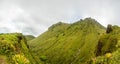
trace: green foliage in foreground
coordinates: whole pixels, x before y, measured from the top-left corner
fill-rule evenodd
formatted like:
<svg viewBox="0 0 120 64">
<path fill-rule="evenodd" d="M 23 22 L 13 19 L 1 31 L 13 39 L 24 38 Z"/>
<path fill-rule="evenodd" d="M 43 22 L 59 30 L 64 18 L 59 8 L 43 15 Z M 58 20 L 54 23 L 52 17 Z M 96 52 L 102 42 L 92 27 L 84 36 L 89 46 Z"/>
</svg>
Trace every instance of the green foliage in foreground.
<svg viewBox="0 0 120 64">
<path fill-rule="evenodd" d="M 23 35 L 20 33 L 12 33 L 10 34 L 0 34 L 0 62 L 4 64 L 36 64 L 36 62 L 31 53 L 30 52 L 29 48 L 28 50 L 29 45 L 28 47 L 27 42 Z"/>
<path fill-rule="evenodd" d="M 96 57 L 91 59 L 91 62 L 90 60 L 88 64 L 120 64 L 120 49 L 118 49 L 118 50 L 112 53 L 106 53 L 105 55 Z"/>
</svg>

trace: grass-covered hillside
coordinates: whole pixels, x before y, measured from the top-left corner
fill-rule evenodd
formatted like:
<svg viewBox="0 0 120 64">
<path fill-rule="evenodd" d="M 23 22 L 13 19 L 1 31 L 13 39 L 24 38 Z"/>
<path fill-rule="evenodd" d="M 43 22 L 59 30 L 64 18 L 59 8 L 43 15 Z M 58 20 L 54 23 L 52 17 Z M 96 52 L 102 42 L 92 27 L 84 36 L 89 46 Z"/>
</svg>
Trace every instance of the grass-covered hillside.
<svg viewBox="0 0 120 64">
<path fill-rule="evenodd" d="M 24 35 L 27 41 L 31 40 L 35 38 L 33 35 Z"/>
<path fill-rule="evenodd" d="M 46 64 L 46 63 L 51 64 L 84 64 L 92 58 L 95 57 L 95 53 L 96 47 L 98 43 L 100 36 L 102 36 L 105 32 L 105 28 L 101 25 L 95 20 L 91 18 L 87 18 L 82 20 L 80 20 L 72 24 L 68 24 L 60 22 L 51 26 L 46 32 L 34 39 L 29 42 L 29 44 L 30 48 L 35 55 L 36 56 L 41 60 L 41 63 Z"/>
<path fill-rule="evenodd" d="M 14 33 L 0 34 L 0 64 L 120 64 L 120 27 L 115 25 L 116 26 L 113 26 L 109 24 L 106 29 L 105 27 L 104 27 L 95 20 L 91 18 L 84 18 L 86 19 L 82 19 L 74 23 L 69 24 L 61 22 L 59 22 L 55 24 L 48 28 L 48 30 L 39 36 L 37 37 L 35 37 L 31 35 L 23 35 L 20 33 Z"/>
<path fill-rule="evenodd" d="M 37 62 L 34 58 L 30 52 L 29 48 L 28 50 L 29 46 L 27 44 L 27 42 L 24 36 L 20 33 L 9 33 L 11 34 L 7 33 L 9 34 L 0 34 L 0 64 L 37 64 Z"/>
</svg>

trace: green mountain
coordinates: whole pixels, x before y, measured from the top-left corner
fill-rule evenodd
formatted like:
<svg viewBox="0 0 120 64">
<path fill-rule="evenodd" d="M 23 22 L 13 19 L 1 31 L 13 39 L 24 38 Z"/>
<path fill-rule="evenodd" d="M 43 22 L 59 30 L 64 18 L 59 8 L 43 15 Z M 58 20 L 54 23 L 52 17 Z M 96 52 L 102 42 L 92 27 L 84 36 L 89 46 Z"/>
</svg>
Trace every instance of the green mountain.
<svg viewBox="0 0 120 64">
<path fill-rule="evenodd" d="M 95 53 L 96 47 L 100 38 L 100 36 L 104 34 L 105 32 L 105 27 L 104 27 L 95 20 L 91 18 L 87 18 L 83 19 L 82 21 L 82 19 L 74 23 L 70 24 L 60 22 L 51 26 L 48 30 L 49 31 L 47 31 L 36 38 L 30 41 L 29 44 L 30 48 L 35 56 L 36 56 L 40 59 L 41 63 L 46 64 L 46 63 L 51 64 L 84 64 L 92 58 L 95 57 Z"/>
<path fill-rule="evenodd" d="M 0 64 L 37 64 L 37 62 L 34 58 L 32 54 L 31 55 L 29 48 L 28 50 L 29 46 L 28 47 L 27 42 L 24 36 L 20 33 L 9 33 L 7 34 L 0 34 Z"/>
<path fill-rule="evenodd" d="M 12 33 L 0 34 L 0 64 L 120 64 L 120 27 L 115 25 L 116 26 L 113 26 L 109 24 L 106 29 L 105 27 L 104 27 L 99 23 L 95 20 L 91 18 L 84 18 L 86 19 L 82 19 L 74 23 L 69 24 L 67 23 L 59 22 L 55 24 L 48 28 L 48 30 L 39 36 L 37 37 L 35 37 L 31 35 L 23 35 L 20 33 Z"/>
</svg>

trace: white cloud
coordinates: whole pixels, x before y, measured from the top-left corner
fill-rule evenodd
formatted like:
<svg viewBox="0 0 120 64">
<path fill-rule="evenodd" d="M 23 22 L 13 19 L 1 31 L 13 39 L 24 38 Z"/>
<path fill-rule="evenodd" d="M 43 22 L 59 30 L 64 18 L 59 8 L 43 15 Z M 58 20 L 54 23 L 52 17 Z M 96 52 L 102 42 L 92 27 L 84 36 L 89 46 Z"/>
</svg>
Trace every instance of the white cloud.
<svg viewBox="0 0 120 64">
<path fill-rule="evenodd" d="M 30 34 L 37 35 L 37 36 L 46 30 L 47 30 L 48 27 L 55 23 L 60 22 L 58 21 L 63 21 L 68 23 L 76 21 L 82 18 L 89 17 L 95 18 L 98 21 L 103 25 L 105 26 L 110 23 L 115 24 L 120 24 L 119 20 L 120 15 L 119 10 L 120 12 L 119 6 L 120 8 L 120 1 L 118 0 L 84 0 L 1 0 L 0 3 L 0 31 L 3 32 L 23 32 L 25 34 Z"/>
</svg>

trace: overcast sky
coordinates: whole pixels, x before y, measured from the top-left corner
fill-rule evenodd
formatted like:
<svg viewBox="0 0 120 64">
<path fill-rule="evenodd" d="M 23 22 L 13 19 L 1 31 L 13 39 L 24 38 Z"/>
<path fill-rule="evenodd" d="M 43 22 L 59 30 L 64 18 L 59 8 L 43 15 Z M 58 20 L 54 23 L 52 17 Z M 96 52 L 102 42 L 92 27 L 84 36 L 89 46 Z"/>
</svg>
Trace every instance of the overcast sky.
<svg viewBox="0 0 120 64">
<path fill-rule="evenodd" d="M 95 19 L 100 23 L 105 26 L 108 24 L 113 24 L 120 25 L 120 0 L 0 0 L 0 33 L 13 32 L 21 32 L 25 34 L 31 34 L 35 36 L 37 36 L 46 31 L 48 27 L 55 23 L 56 23 L 60 21 L 68 23 L 72 23 L 76 21 L 87 17 L 91 17 Z"/>
</svg>

